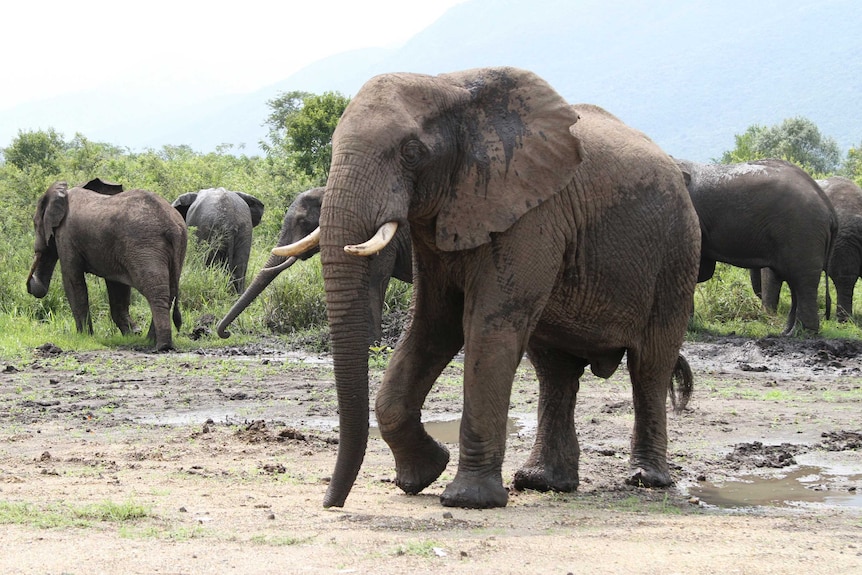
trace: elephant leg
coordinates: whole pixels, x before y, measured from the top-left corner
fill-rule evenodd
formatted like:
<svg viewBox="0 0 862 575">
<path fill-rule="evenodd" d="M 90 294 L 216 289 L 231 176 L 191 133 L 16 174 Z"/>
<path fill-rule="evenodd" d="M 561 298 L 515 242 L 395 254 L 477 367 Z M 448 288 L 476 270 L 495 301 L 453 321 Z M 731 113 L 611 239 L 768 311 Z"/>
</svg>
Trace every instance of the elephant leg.
<svg viewBox="0 0 862 575">
<path fill-rule="evenodd" d="M 768 311 L 775 313 L 777 309 L 780 296 L 781 287 L 784 280 L 779 276 L 770 268 L 761 268 L 762 303 L 763 307 Z"/>
<path fill-rule="evenodd" d="M 749 270 L 750 282 L 754 293 L 759 299 L 763 300 L 762 287 L 762 272 L 761 268 L 753 268 Z"/>
<path fill-rule="evenodd" d="M 697 283 L 701 283 L 707 281 L 713 277 L 715 270 L 716 264 L 716 260 L 712 260 L 707 258 L 702 258 L 700 261 L 698 274 Z"/>
<path fill-rule="evenodd" d="M 578 468 L 580 451 L 575 426 L 574 413 L 580 378 L 586 366 L 586 361 L 559 350 L 540 348 L 531 344 L 528 348 L 528 355 L 536 371 L 539 382 L 538 424 L 535 442 L 531 453 L 525 464 L 515 473 L 513 485 L 517 490 L 530 489 L 541 491 L 555 491 L 568 492 L 577 490 L 579 482 Z"/>
<path fill-rule="evenodd" d="M 844 276 L 838 277 L 833 276 L 832 278 L 837 294 L 837 302 L 836 317 L 839 322 L 846 322 L 852 318 L 852 313 L 853 294 L 857 277 Z"/>
<path fill-rule="evenodd" d="M 509 494 L 502 483 L 502 465 L 505 453 L 506 432 L 512 383 L 522 355 L 524 335 L 512 327 L 501 329 L 497 328 L 491 337 L 481 337 L 485 326 L 476 326 L 473 330 L 467 329 L 464 366 L 464 406 L 460 428 L 460 448 L 458 469 L 455 477 L 441 495 L 441 503 L 445 506 L 469 508 L 489 508 L 506 506 Z"/>
<path fill-rule="evenodd" d="M 123 335 L 128 335 L 131 333 L 140 333 L 140 329 L 131 319 L 129 312 L 131 297 L 131 287 L 125 284 L 105 279 L 110 311 L 112 319 Z"/>
<path fill-rule="evenodd" d="M 461 326 L 461 316 L 463 312 L 463 297 L 457 294 L 450 294 L 427 306 L 420 292 L 414 292 L 416 311 L 410 325 L 396 347 L 376 397 L 375 412 L 381 435 L 393 452 L 396 466 L 396 483 L 405 493 L 416 494 L 436 480 L 445 469 L 449 459 L 448 449 L 428 435 L 421 422 L 421 409 L 426 397 L 438 376 L 463 345 L 463 332 Z"/>
<path fill-rule="evenodd" d="M 82 333 L 86 330 L 92 335 L 94 331 L 89 309 L 88 291 L 85 277 L 83 273 L 76 273 L 70 269 L 71 266 L 66 265 L 67 273 L 63 273 L 63 282 L 64 288 L 76 325 L 77 332 Z"/>
<path fill-rule="evenodd" d="M 792 305 L 784 333 L 786 335 L 792 334 L 796 328 L 797 323 L 805 330 L 814 333 L 819 333 L 819 314 L 817 298 L 817 289 L 819 285 L 819 273 L 811 276 L 793 280 L 788 282 L 790 288 Z"/>
<path fill-rule="evenodd" d="M 632 384 L 634 413 L 634 424 L 631 442 L 630 474 L 627 480 L 629 484 L 646 487 L 664 487 L 672 484 L 667 458 L 666 403 L 669 386 L 678 355 L 674 349 L 667 352 L 654 351 L 668 348 L 667 344 L 646 341 L 640 349 L 627 351 L 627 362 Z"/>
<path fill-rule="evenodd" d="M 152 317 L 147 337 L 150 342 L 155 344 L 156 351 L 166 351 L 173 348 L 172 341 L 171 308 L 172 303 L 168 288 L 170 284 L 166 269 L 164 276 L 149 278 L 147 285 L 157 286 L 152 289 L 148 287 L 139 289 L 149 305 Z"/>
</svg>

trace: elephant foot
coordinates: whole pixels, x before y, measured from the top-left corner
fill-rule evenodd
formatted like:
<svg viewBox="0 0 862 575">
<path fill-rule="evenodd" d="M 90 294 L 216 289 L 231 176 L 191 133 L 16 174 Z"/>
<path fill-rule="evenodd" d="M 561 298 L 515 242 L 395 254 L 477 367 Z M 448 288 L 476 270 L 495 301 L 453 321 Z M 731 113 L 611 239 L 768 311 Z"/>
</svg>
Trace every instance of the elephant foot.
<svg viewBox="0 0 862 575">
<path fill-rule="evenodd" d="M 674 484 L 666 464 L 661 468 L 644 464 L 640 465 L 632 464 L 630 475 L 626 481 L 627 484 L 639 487 L 657 488 L 668 487 Z"/>
<path fill-rule="evenodd" d="M 557 470 L 550 470 L 543 466 L 525 466 L 516 471 L 513 481 L 513 487 L 519 491 L 528 489 L 543 492 L 549 491 L 566 492 L 575 492 L 579 484 L 579 477 L 577 467 L 563 471 Z"/>
<path fill-rule="evenodd" d="M 407 494 L 418 494 L 437 479 L 445 469 L 449 461 L 450 456 L 447 448 L 429 436 L 426 436 L 424 443 L 420 448 L 411 450 L 408 457 L 396 457 L 396 475 L 395 484 Z"/>
<path fill-rule="evenodd" d="M 508 501 L 508 492 L 502 484 L 502 478 L 498 475 L 477 477 L 459 472 L 454 479 L 446 488 L 440 498 L 441 504 L 448 507 L 455 507 L 477 509 L 486 509 L 506 506 Z"/>
</svg>

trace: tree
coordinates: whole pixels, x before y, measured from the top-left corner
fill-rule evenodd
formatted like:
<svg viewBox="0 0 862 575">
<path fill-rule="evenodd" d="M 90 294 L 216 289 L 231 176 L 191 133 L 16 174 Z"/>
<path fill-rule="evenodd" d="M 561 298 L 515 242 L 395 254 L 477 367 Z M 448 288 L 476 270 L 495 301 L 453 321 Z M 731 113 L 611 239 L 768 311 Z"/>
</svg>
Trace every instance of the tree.
<svg viewBox="0 0 862 575">
<path fill-rule="evenodd" d="M 735 135 L 736 147 L 732 150 L 724 153 L 721 158 L 721 163 L 734 163 L 766 158 L 778 158 L 792 162 L 815 174 L 831 174 L 837 170 L 841 161 L 841 154 L 837 142 L 833 139 L 822 135 L 814 123 L 803 117 L 786 118 L 781 124 L 773 126 L 752 125 L 741 135 Z"/>
<path fill-rule="evenodd" d="M 851 179 L 855 180 L 858 185 L 862 186 L 862 143 L 859 145 L 849 149 L 841 171 L 842 174 Z"/>
<path fill-rule="evenodd" d="M 350 99 L 337 92 L 327 92 L 321 95 L 311 94 L 294 90 L 266 103 L 273 109 L 266 122 L 269 127 L 270 144 L 262 145 L 268 156 L 283 156 L 289 158 L 297 168 L 317 182 L 326 181 L 331 160 L 331 144 L 332 134 Z"/>
<path fill-rule="evenodd" d="M 40 168 L 46 172 L 55 174 L 61 172 L 60 163 L 64 153 L 68 146 L 61 135 L 52 128 L 46 131 L 19 132 L 10 145 L 2 150 L 5 161 L 22 171 L 26 171 L 35 167 Z"/>
</svg>

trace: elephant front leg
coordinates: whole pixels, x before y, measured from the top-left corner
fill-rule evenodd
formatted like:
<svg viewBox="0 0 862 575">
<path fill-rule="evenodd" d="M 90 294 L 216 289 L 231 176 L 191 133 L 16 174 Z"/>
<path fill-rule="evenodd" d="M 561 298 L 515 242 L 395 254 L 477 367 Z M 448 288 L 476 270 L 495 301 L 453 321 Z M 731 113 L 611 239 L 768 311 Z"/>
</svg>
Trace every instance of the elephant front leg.
<svg viewBox="0 0 862 575">
<path fill-rule="evenodd" d="M 539 383 L 538 423 L 535 443 L 527 461 L 514 475 L 513 488 L 520 490 L 526 489 L 567 492 L 575 491 L 580 483 L 578 471 L 580 450 L 575 426 L 574 413 L 580 378 L 584 372 L 586 361 L 557 350 L 538 348 L 532 345 L 528 350 L 529 357 L 536 370 Z"/>
<path fill-rule="evenodd" d="M 131 296 L 131 287 L 125 284 L 105 279 L 108 296 L 110 312 L 113 320 L 123 335 L 136 334 L 140 333 L 140 329 L 131 319 L 129 312 Z"/>
<path fill-rule="evenodd" d="M 463 337 L 460 324 L 460 304 L 456 302 L 449 305 L 441 302 L 434 305 L 435 309 L 431 317 L 416 312 L 411 324 L 396 347 L 376 398 L 375 412 L 382 438 L 387 442 L 394 455 L 396 467 L 396 485 L 409 494 L 419 493 L 438 478 L 449 462 L 449 450 L 427 433 L 421 421 L 421 409 L 427 395 L 438 376 L 463 345 Z M 416 310 L 425 307 L 424 298 L 416 292 Z"/>
<path fill-rule="evenodd" d="M 76 273 L 69 268 L 72 266 L 66 265 L 68 271 L 64 269 L 63 280 L 64 290 L 66 294 L 76 325 L 77 332 L 82 333 L 86 330 L 90 334 L 94 333 L 92 321 L 89 311 L 88 291 L 85 277 L 83 273 Z"/>
<path fill-rule="evenodd" d="M 469 337 L 465 348 L 464 375 L 464 406 L 460 429 L 460 454 L 457 474 L 441 495 L 441 503 L 446 506 L 469 508 L 489 508 L 506 506 L 508 499 L 508 493 L 502 482 L 502 465 L 505 453 L 506 431 L 511 390 L 514 375 L 522 355 L 521 336 L 516 331 L 483 338 Z"/>
</svg>

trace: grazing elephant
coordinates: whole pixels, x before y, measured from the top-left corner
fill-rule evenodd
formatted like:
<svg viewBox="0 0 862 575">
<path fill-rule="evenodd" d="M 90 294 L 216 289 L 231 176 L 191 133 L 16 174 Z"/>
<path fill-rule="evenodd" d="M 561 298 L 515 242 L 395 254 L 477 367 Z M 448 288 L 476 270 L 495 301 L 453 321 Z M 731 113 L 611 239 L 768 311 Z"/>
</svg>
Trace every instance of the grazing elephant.
<svg viewBox="0 0 862 575">
<path fill-rule="evenodd" d="M 61 264 L 64 289 L 74 316 L 78 332 L 93 332 L 85 273 L 91 273 L 105 279 L 112 319 L 123 335 L 139 331 L 129 316 L 131 287 L 137 289 L 149 303 L 152 315 L 148 337 L 158 351 L 172 349 L 171 310 L 173 306 L 173 322 L 178 330 L 182 325 L 179 303 L 179 281 L 187 246 L 187 228 L 182 218 L 168 202 L 156 194 L 142 190 L 123 191 L 121 186 L 95 179 L 82 186 L 69 189 L 66 182 L 54 182 L 39 199 L 34 218 L 35 234 L 35 257 L 27 281 L 28 292 L 39 299 L 45 296 L 57 262 Z"/>
<path fill-rule="evenodd" d="M 767 273 L 789 283 L 792 303 L 784 334 L 793 333 L 798 321 L 805 330 L 819 332 L 817 293 L 821 275 L 825 269 L 837 231 L 837 216 L 830 202 L 817 184 L 805 171 L 786 161 L 768 159 L 734 164 L 704 164 L 677 159 L 699 218 L 702 235 L 702 249 L 698 282 L 708 281 L 713 275 L 717 261 L 752 270 L 769 269 Z M 775 282 L 767 281 L 764 285 L 763 302 L 777 302 L 778 294 L 772 292 Z"/>
<path fill-rule="evenodd" d="M 252 242 L 252 229 L 260 223 L 264 210 L 264 204 L 254 196 L 240 192 L 229 191 L 222 188 L 211 188 L 181 195 L 172 204 L 182 215 L 188 225 L 197 227 L 196 237 L 207 244 L 207 265 L 225 265 L 231 276 L 231 285 L 237 293 L 241 293 L 245 286 L 245 278 Z"/>
<path fill-rule="evenodd" d="M 376 253 L 397 228 L 409 223 L 414 259 L 412 318 L 393 353 L 375 402 L 380 432 L 395 456 L 396 484 L 407 493 L 418 493 L 440 476 L 449 461 L 449 450 L 429 436 L 420 421 L 424 399 L 444 367 L 464 347 L 464 398 L 457 474 L 441 495 L 442 505 L 475 508 L 506 506 L 508 494 L 502 483 L 508 405 L 514 374 L 526 350 L 539 376 L 538 434 L 530 457 L 515 477 L 515 487 L 572 491 L 578 486 L 579 447 L 573 418 L 580 376 L 588 365 L 600 377 L 610 377 L 625 355 L 632 382 L 635 415 L 629 482 L 661 487 L 672 483 L 667 462 L 666 399 L 691 310 L 700 246 L 698 223 L 678 168 L 654 143 L 597 106 L 570 106 L 536 74 L 512 68 L 489 68 L 441 75 L 387 74 L 369 80 L 348 105 L 334 133 L 331 167 L 321 212 L 320 244 L 339 409 L 340 440 L 336 464 L 323 506 L 342 506 L 357 476 L 367 446 L 369 397 L 365 330 L 369 275 L 368 255 Z"/>
<path fill-rule="evenodd" d="M 397 231 L 395 238 L 370 262 L 369 301 L 369 317 L 370 345 L 382 339 L 382 312 L 385 295 L 391 276 L 408 283 L 412 283 L 412 256 L 408 226 L 404 226 Z M 325 188 L 320 186 L 303 192 L 297 196 L 285 214 L 276 246 L 287 246 L 303 240 L 318 231 L 321 204 Z M 231 336 L 227 328 L 278 275 L 299 260 L 306 260 L 320 252 L 315 239 L 305 251 L 289 258 L 275 255 L 271 255 L 258 274 L 217 326 L 217 332 L 222 339 Z"/>
</svg>

